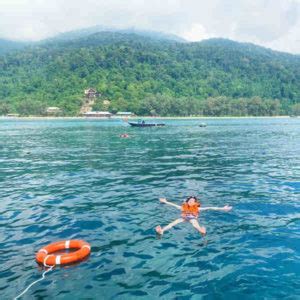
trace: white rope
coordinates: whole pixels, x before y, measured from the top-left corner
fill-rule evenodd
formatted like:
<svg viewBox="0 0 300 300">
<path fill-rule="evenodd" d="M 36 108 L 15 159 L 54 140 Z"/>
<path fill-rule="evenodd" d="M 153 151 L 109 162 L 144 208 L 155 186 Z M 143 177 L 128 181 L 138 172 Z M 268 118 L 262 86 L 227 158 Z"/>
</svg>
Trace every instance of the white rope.
<svg viewBox="0 0 300 300">
<path fill-rule="evenodd" d="M 49 269 L 43 272 L 42 276 L 43 277 L 31 283 L 24 291 L 14 298 L 14 300 L 18 299 L 19 298 L 25 294 L 30 288 L 38 282 L 43 280 L 44 278 L 45 280 L 45 275 L 53 269 L 55 265 L 53 265 L 51 266 L 46 264 L 45 262 L 48 257 L 47 255 L 45 259 L 44 258 L 44 263 L 43 263 L 45 267 L 49 267 Z"/>
</svg>

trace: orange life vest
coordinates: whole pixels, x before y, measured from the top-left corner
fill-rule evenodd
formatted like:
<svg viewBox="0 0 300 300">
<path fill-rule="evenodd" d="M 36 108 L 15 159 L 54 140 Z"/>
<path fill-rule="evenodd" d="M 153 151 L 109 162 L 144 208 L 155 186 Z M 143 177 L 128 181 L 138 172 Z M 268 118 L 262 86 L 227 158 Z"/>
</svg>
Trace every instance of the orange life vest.
<svg viewBox="0 0 300 300">
<path fill-rule="evenodd" d="M 200 205 L 199 203 L 195 203 L 195 204 L 191 206 L 192 205 L 188 205 L 188 203 L 184 202 L 181 207 L 182 213 L 182 217 L 186 217 L 188 215 L 192 215 L 196 217 L 198 217 L 199 213 L 199 209 Z"/>
</svg>

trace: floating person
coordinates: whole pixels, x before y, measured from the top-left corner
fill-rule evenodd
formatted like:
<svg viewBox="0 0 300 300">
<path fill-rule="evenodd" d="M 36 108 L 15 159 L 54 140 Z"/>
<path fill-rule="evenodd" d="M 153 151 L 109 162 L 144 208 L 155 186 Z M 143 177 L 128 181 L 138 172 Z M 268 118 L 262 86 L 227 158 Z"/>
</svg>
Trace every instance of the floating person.
<svg viewBox="0 0 300 300">
<path fill-rule="evenodd" d="M 120 138 L 129 138 L 129 135 L 126 133 L 122 134 L 121 133 Z"/>
<path fill-rule="evenodd" d="M 177 208 L 177 209 L 181 210 L 181 218 L 179 218 L 162 228 L 159 224 L 156 228 L 155 227 L 156 232 L 161 235 L 166 231 L 170 229 L 176 225 L 183 222 L 190 222 L 193 226 L 203 237 L 206 233 L 206 228 L 200 225 L 197 219 L 200 211 L 213 210 L 218 211 L 222 211 L 226 212 L 231 210 L 233 208 L 227 205 L 223 207 L 201 207 L 199 200 L 194 196 L 189 196 L 184 202 L 181 206 L 168 201 L 166 198 L 161 198 L 158 200 L 162 203 L 170 205 Z"/>
</svg>

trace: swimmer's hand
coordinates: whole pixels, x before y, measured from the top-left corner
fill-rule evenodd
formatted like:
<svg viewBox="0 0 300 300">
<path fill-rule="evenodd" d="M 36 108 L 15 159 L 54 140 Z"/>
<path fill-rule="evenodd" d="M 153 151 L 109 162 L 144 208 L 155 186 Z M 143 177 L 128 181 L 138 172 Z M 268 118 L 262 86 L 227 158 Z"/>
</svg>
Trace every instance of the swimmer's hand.
<svg viewBox="0 0 300 300">
<path fill-rule="evenodd" d="M 231 210 L 232 208 L 232 206 L 226 205 L 223 207 L 200 207 L 199 210 L 202 211 L 206 211 L 210 210 L 215 211 L 222 211 L 227 212 Z"/>
<path fill-rule="evenodd" d="M 165 198 L 159 198 L 159 201 L 162 203 L 167 203 L 167 199 Z"/>
<path fill-rule="evenodd" d="M 159 201 L 162 203 L 167 204 L 171 206 L 175 207 L 180 210 L 181 210 L 181 206 L 178 205 L 168 201 L 167 200 L 166 198 L 159 198 Z"/>
<path fill-rule="evenodd" d="M 227 212 L 231 210 L 232 210 L 232 206 L 226 205 L 221 209 L 226 212 Z"/>
</svg>

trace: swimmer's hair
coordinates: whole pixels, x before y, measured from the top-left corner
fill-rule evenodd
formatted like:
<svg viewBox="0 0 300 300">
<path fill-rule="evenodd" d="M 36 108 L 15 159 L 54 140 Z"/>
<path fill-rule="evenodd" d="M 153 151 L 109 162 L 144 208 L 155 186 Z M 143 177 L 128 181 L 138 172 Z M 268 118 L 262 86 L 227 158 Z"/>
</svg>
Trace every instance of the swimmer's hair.
<svg viewBox="0 0 300 300">
<path fill-rule="evenodd" d="M 198 198 L 195 196 L 188 196 L 186 200 L 185 201 L 187 204 L 189 200 L 193 198 L 193 200 L 194 198 L 196 202 L 200 207 L 200 202 Z"/>
</svg>

